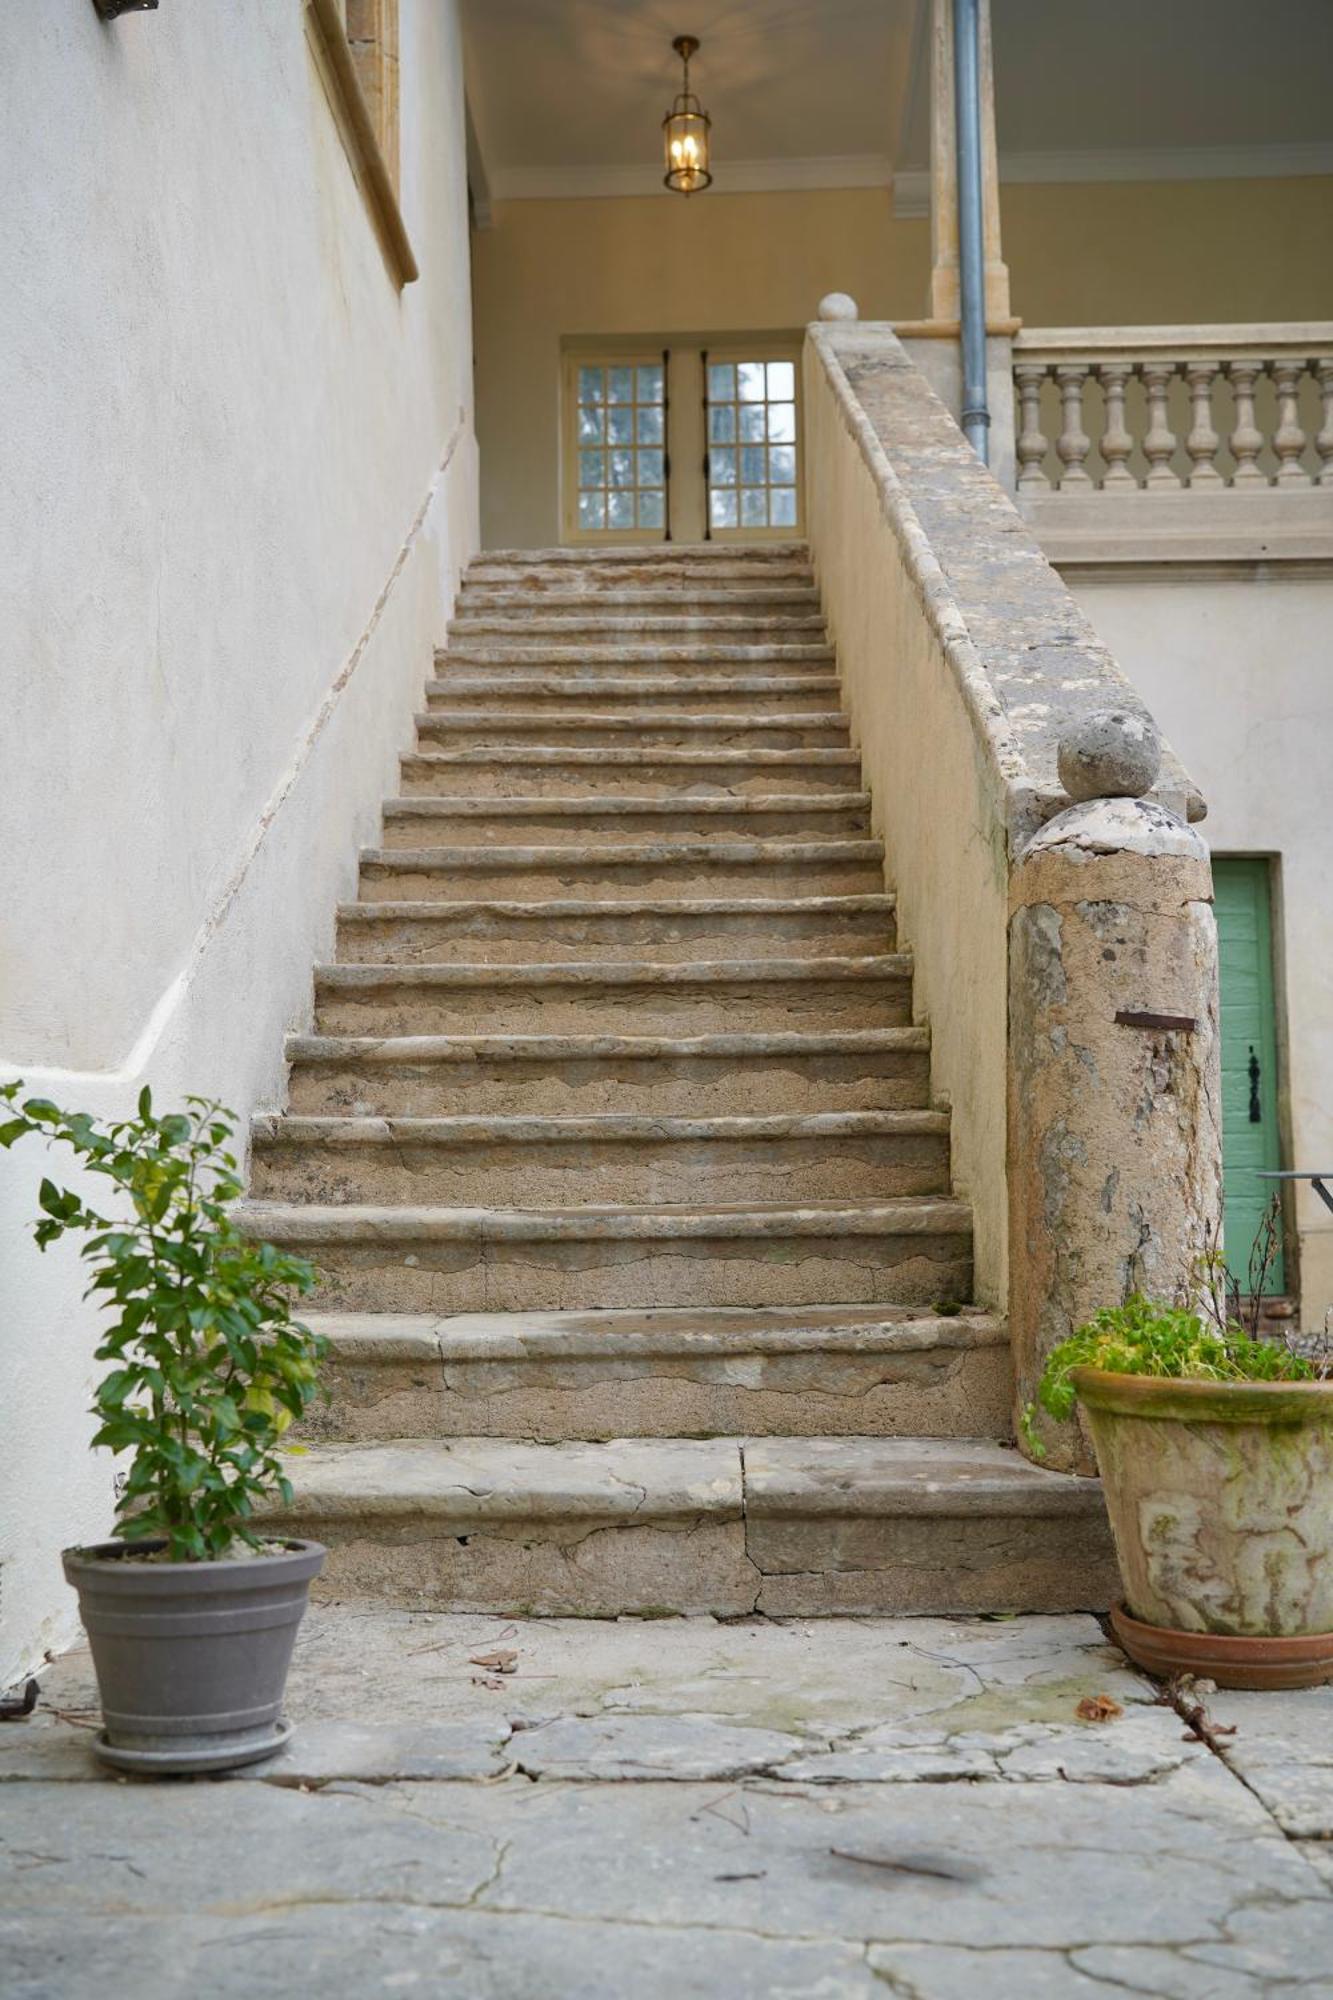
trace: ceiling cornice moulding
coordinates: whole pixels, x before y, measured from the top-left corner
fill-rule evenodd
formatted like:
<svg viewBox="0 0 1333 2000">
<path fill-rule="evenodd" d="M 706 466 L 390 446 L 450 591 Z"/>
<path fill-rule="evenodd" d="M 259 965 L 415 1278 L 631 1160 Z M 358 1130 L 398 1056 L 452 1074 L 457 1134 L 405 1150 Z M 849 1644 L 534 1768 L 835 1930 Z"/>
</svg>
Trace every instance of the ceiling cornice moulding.
<svg viewBox="0 0 1333 2000">
<path fill-rule="evenodd" d="M 890 186 L 893 173 L 887 156 L 873 154 L 742 161 L 714 160 L 716 193 L 778 192 Z M 665 194 L 660 165 L 635 163 L 626 165 L 498 168 L 491 175 L 491 194 L 495 201 L 602 198 Z"/>
<path fill-rule="evenodd" d="M 1089 183 L 1288 178 L 1333 175 L 1333 142 L 1316 141 L 1232 146 L 1122 149 L 1002 154 L 998 165 L 1002 184 Z M 894 176 L 894 212 L 900 220 L 929 214 L 929 171 L 922 169 L 900 169 Z"/>
</svg>

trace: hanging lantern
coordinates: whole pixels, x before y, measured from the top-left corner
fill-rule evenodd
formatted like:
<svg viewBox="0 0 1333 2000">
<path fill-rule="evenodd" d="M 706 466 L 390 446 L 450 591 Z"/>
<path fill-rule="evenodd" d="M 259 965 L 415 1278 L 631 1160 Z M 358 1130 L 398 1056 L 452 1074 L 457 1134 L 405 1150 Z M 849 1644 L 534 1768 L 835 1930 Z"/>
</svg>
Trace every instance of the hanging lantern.
<svg viewBox="0 0 1333 2000">
<path fill-rule="evenodd" d="M 696 37 L 680 36 L 673 41 L 673 48 L 680 55 L 683 66 L 682 88 L 663 123 L 666 173 L 665 187 L 688 195 L 708 187 L 712 180 L 709 164 L 710 118 L 690 90 L 689 62 L 701 45 Z"/>
</svg>

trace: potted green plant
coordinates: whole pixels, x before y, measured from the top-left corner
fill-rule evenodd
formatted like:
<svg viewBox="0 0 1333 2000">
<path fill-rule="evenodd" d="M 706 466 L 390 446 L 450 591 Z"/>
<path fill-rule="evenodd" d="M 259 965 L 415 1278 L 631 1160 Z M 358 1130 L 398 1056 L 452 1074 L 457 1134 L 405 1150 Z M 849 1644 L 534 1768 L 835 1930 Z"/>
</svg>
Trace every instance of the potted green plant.
<svg viewBox="0 0 1333 2000">
<path fill-rule="evenodd" d="M 1056 1420 L 1069 1420 L 1078 1404 L 1086 1416 L 1101 1474 L 1125 1596 L 1111 1613 L 1114 1630 L 1130 1657 L 1151 1672 L 1168 1677 L 1188 1672 L 1237 1688 L 1293 1688 L 1333 1680 L 1333 1382 L 1313 1360 L 1257 1335 L 1258 1313 L 1250 1330 L 1217 1302 L 1226 1296 L 1210 1281 L 1195 1305 L 1159 1305 L 1139 1295 L 1101 1312 L 1051 1352 L 1038 1387 L 1038 1402 Z M 1042 1456 L 1029 1409 L 1026 1428 L 1035 1455 Z"/>
<path fill-rule="evenodd" d="M 99 1685 L 105 1727 L 94 1746 L 103 1762 L 139 1773 L 224 1770 L 274 1754 L 291 1734 L 281 1706 L 295 1635 L 325 1552 L 316 1542 L 266 1538 L 256 1517 L 266 1499 L 291 1496 L 278 1454 L 279 1438 L 314 1395 L 323 1339 L 292 1318 L 291 1301 L 315 1282 L 310 1265 L 241 1235 L 228 1210 L 242 1190 L 231 1151 L 231 1115 L 215 1103 L 191 1097 L 184 1112 L 157 1117 L 145 1088 L 135 1117 L 107 1123 L 24 1094 L 21 1082 L 0 1086 L 0 1147 L 32 1134 L 70 1147 L 88 1173 L 112 1184 L 116 1214 L 103 1215 L 80 1193 L 43 1180 L 35 1236 L 41 1249 L 74 1231 L 90 1273 L 87 1295 L 109 1310 L 95 1358 L 108 1366 L 94 1389 L 95 1445 L 130 1458 L 119 1487 L 114 1540 L 64 1552 L 64 1574 L 77 1591 Z"/>
</svg>

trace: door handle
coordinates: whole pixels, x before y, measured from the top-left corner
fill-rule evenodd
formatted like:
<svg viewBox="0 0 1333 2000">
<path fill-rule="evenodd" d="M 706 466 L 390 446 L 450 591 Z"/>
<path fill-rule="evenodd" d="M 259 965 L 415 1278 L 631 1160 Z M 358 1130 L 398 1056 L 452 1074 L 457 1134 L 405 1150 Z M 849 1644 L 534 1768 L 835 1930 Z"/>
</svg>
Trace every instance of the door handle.
<svg viewBox="0 0 1333 2000">
<path fill-rule="evenodd" d="M 1262 1114 L 1260 1094 L 1261 1068 L 1254 1046 L 1249 1047 L 1248 1075 L 1249 1083 L 1249 1123 L 1262 1123 Z"/>
</svg>

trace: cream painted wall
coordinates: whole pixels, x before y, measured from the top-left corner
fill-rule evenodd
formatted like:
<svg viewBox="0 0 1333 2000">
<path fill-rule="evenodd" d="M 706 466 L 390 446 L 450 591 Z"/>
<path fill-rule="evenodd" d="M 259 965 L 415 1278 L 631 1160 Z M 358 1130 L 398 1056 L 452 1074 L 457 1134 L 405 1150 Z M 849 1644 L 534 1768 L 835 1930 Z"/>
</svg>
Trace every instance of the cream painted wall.
<svg viewBox="0 0 1333 2000">
<path fill-rule="evenodd" d="M 8 0 L 0 20 L 0 129 L 7 193 L 0 225 L 0 352 L 9 371 L 0 511 L 0 674 L 6 729 L 0 912 L 0 1067 L 68 1103 L 103 1112 L 129 1107 L 143 1079 L 166 1101 L 188 1090 L 218 1094 L 242 1115 L 282 1095 L 282 1034 L 307 1016 L 313 961 L 329 949 L 336 901 L 353 890 L 358 843 L 371 840 L 456 583 L 477 540 L 461 62 L 454 0 L 401 0 L 402 204 L 422 278 L 400 295 L 390 278 L 305 41 L 299 0 L 228 0 L 226 7 L 166 7 L 103 27 L 91 5 Z M 93 1330 L 72 1258 L 38 1255 L 27 1236 L 40 1160 L 0 1154 L 0 1685 L 72 1629 L 74 1604 L 59 1575 L 58 1548 L 108 1527 L 111 1467 L 85 1450 Z"/>
<path fill-rule="evenodd" d="M 487 546 L 539 546 L 559 540 L 559 360 L 561 339 L 577 335 L 790 329 L 803 325 L 831 288 L 852 292 L 864 318 L 914 319 L 925 311 L 929 271 L 929 222 L 894 219 L 888 191 L 865 189 L 757 195 L 525 201 L 500 205 L 494 228 L 473 236 L 478 428 L 483 458 L 483 538 Z M 1011 272 L 1015 310 L 1030 326 L 1333 317 L 1333 180 L 1008 186 L 1002 189 L 1004 248 Z"/>
<path fill-rule="evenodd" d="M 483 457 L 483 542 L 488 546 L 541 546 L 559 541 L 559 367 L 562 338 L 572 335 L 801 328 L 829 289 L 853 290 L 866 317 L 919 312 L 929 277 L 928 223 L 895 221 L 886 189 L 760 195 L 526 201 L 501 205 L 495 228 L 473 235 L 478 431 Z"/>
<path fill-rule="evenodd" d="M 1150 707 L 1209 803 L 1202 830 L 1219 855 L 1274 855 L 1278 861 L 1275 923 L 1280 1027 L 1285 1015 L 1287 1124 L 1293 1167 L 1333 1167 L 1333 907 L 1328 816 L 1328 773 L 1333 734 L 1328 635 L 1333 626 L 1333 576 L 1240 566 L 1195 577 L 1168 568 L 1092 581 L 1068 577 L 1074 595 Z M 1322 1328 L 1325 1310 L 1333 1303 L 1333 1219 L 1310 1191 L 1296 1198 L 1303 1324 Z"/>
</svg>

